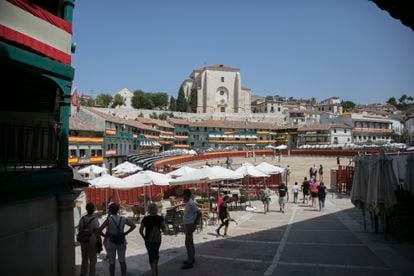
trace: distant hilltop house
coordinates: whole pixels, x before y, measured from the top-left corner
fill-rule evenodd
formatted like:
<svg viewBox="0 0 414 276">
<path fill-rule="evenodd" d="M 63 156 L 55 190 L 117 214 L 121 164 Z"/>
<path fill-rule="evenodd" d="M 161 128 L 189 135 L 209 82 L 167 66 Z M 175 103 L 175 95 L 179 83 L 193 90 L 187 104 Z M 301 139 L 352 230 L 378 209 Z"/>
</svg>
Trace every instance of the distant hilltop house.
<svg viewBox="0 0 414 276">
<path fill-rule="evenodd" d="M 250 113 L 251 97 L 251 89 L 241 86 L 241 82 L 240 69 L 231 67 L 221 64 L 214 64 L 198 68 L 193 70 L 188 79 L 184 80 L 182 86 L 186 97 L 188 100 L 192 89 L 197 89 L 197 113 Z"/>
<path fill-rule="evenodd" d="M 318 111 L 332 113 L 338 115 L 343 113 L 343 108 L 341 104 L 341 99 L 338 97 L 330 97 L 322 101 L 314 106 L 314 109 Z"/>
</svg>

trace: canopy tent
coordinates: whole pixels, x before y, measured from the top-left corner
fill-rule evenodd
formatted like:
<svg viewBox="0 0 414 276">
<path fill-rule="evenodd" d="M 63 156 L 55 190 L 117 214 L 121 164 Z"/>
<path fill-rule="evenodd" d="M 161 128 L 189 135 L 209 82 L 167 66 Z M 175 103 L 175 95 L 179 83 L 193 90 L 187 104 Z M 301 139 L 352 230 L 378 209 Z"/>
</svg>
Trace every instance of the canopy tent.
<svg viewBox="0 0 414 276">
<path fill-rule="evenodd" d="M 108 169 L 94 165 L 90 165 L 78 171 L 81 174 L 99 174 L 106 173 Z"/>
<path fill-rule="evenodd" d="M 266 174 L 280 174 L 285 172 L 285 169 L 282 168 L 277 166 L 272 165 L 266 162 L 263 162 L 256 166 L 257 169 L 265 173 Z"/>
<path fill-rule="evenodd" d="M 143 170 L 142 168 L 134 164 L 127 161 L 126 161 L 112 169 L 113 172 L 118 175 L 128 174 L 135 173 L 135 172 Z"/>
<path fill-rule="evenodd" d="M 91 180 L 89 182 L 93 188 L 111 188 L 115 189 L 120 185 L 122 185 L 122 180 L 116 177 L 112 176 L 108 174 L 106 174 Z"/>
<path fill-rule="evenodd" d="M 214 166 L 212 167 L 205 167 L 200 169 L 196 169 L 192 173 L 184 175 L 170 181 L 170 185 L 182 185 L 187 184 L 206 183 L 210 183 L 215 181 L 239 179 L 243 178 L 243 174 L 218 166 Z"/>
<path fill-rule="evenodd" d="M 179 168 L 166 174 L 167 175 L 171 177 L 178 177 L 189 174 L 195 171 L 197 169 L 187 166 L 183 166 Z"/>
<path fill-rule="evenodd" d="M 255 178 L 256 177 L 269 177 L 269 175 L 260 170 L 253 165 L 248 163 L 244 163 L 244 164 L 234 171 L 237 173 L 239 173 L 243 175 L 243 176 L 247 176 Z"/>
</svg>

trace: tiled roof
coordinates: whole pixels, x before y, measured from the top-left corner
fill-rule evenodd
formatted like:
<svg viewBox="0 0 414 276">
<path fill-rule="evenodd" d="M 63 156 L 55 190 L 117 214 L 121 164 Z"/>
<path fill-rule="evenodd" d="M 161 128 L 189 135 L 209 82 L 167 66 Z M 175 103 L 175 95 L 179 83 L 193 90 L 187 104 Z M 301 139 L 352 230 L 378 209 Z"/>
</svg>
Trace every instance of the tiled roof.
<svg viewBox="0 0 414 276">
<path fill-rule="evenodd" d="M 141 122 L 141 123 L 149 125 L 156 125 L 160 127 L 173 129 L 174 127 L 166 121 L 164 120 L 153 119 L 149 118 L 141 117 L 137 117 L 137 121 Z"/>
<path fill-rule="evenodd" d="M 82 120 L 77 117 L 70 117 L 69 124 L 69 129 L 72 130 L 92 131 L 97 132 L 103 132 L 103 130 L 98 128 L 94 125 Z"/>
<path fill-rule="evenodd" d="M 98 111 L 92 108 L 85 108 L 90 111 L 107 121 L 119 124 L 125 124 L 131 126 L 136 127 L 140 129 L 144 129 L 158 132 L 158 130 L 139 122 L 135 120 L 130 119 L 126 119 L 114 116 L 113 115 Z"/>
<path fill-rule="evenodd" d="M 313 124 L 311 125 L 307 125 L 303 126 L 298 129 L 300 131 L 311 131 L 324 130 L 328 130 L 332 128 L 343 128 L 352 129 L 352 127 L 346 124 Z"/>
<path fill-rule="evenodd" d="M 239 72 L 240 70 L 239 68 L 235 68 L 221 64 L 211 64 L 213 65 L 209 65 L 195 69 L 194 71 L 201 71 L 199 72 L 206 70 L 226 71 L 235 72 Z"/>
<path fill-rule="evenodd" d="M 189 125 L 189 121 L 184 119 L 170 118 L 167 120 L 173 125 L 177 124 L 178 125 Z"/>
<path fill-rule="evenodd" d="M 206 120 L 204 121 L 190 122 L 189 126 L 196 127 L 210 127 L 236 129 L 275 129 L 277 126 L 273 123 L 257 122 L 243 121 L 221 120 Z"/>
</svg>

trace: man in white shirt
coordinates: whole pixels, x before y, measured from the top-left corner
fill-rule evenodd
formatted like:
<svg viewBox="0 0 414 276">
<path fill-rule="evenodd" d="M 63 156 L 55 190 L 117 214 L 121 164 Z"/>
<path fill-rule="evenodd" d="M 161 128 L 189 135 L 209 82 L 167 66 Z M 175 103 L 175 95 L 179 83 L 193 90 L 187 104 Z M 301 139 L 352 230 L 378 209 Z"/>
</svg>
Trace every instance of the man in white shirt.
<svg viewBox="0 0 414 276">
<path fill-rule="evenodd" d="M 183 198 L 186 205 L 183 218 L 185 237 L 185 244 L 187 251 L 188 257 L 181 268 L 184 269 L 189 269 L 193 267 L 195 260 L 195 250 L 193 238 L 193 233 L 196 228 L 196 221 L 198 208 L 194 202 L 191 198 L 192 197 L 191 190 L 187 189 L 183 191 Z"/>
</svg>

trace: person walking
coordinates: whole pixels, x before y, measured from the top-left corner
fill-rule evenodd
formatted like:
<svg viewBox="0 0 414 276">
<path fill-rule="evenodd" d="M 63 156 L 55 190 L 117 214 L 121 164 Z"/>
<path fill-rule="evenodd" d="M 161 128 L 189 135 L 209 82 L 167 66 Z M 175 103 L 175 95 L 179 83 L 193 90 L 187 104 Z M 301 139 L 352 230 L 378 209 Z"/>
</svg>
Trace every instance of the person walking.
<svg viewBox="0 0 414 276">
<path fill-rule="evenodd" d="M 185 236 L 185 244 L 187 252 L 187 259 L 181 268 L 184 269 L 192 269 L 195 262 L 195 250 L 193 238 L 193 233 L 196 228 L 196 223 L 198 208 L 192 199 L 191 200 L 192 195 L 191 190 L 185 189 L 183 192 L 183 199 L 185 204 L 186 204 L 184 212 L 183 220 Z"/>
<path fill-rule="evenodd" d="M 293 203 L 297 203 L 299 191 L 300 189 L 297 182 L 295 182 L 294 187 L 293 185 L 292 192 L 294 197 L 293 201 L 295 202 Z"/>
<path fill-rule="evenodd" d="M 265 187 L 261 192 L 261 199 L 264 206 L 264 214 L 265 214 L 269 211 L 269 207 L 271 199 L 271 193 L 270 189 L 266 186 Z"/>
<path fill-rule="evenodd" d="M 320 182 L 320 185 L 318 187 L 318 194 L 319 206 L 319 210 L 320 212 L 323 208 L 324 210 L 325 205 L 326 191 L 326 187 L 325 187 L 323 182 Z"/>
<path fill-rule="evenodd" d="M 153 276 L 158 275 L 158 270 L 159 250 L 161 243 L 161 231 L 165 232 L 165 226 L 163 217 L 158 215 L 158 206 L 154 203 L 150 203 L 148 206 L 148 214 L 150 215 L 145 216 L 141 222 L 139 232 L 144 240 L 147 251 L 152 274 Z"/>
<path fill-rule="evenodd" d="M 107 233 L 108 239 L 107 244 L 109 268 L 110 275 L 113 276 L 115 275 L 115 269 L 116 253 L 118 256 L 118 260 L 120 264 L 121 269 L 121 273 L 123 276 L 127 274 L 126 273 L 127 268 L 126 263 L 125 256 L 127 245 L 125 237 L 136 228 L 136 225 L 129 219 L 118 214 L 119 210 L 119 204 L 113 202 L 109 207 L 109 216 L 101 226 L 98 231 L 104 237 Z M 124 231 L 125 225 L 129 225 L 129 229 L 125 233 Z M 107 227 L 106 234 L 102 232 Z"/>
<path fill-rule="evenodd" d="M 92 276 L 95 275 L 95 271 L 97 259 L 97 243 L 101 240 L 98 231 L 99 227 L 99 223 L 98 219 L 94 216 L 95 206 L 93 203 L 90 202 L 86 204 L 87 214 L 82 217 L 79 223 L 79 231 L 76 239 L 80 242 L 81 248 L 82 263 L 81 266 L 81 275 L 85 276 L 88 275 Z M 88 272 L 88 267 L 89 269 L 89 275 Z"/>
<path fill-rule="evenodd" d="M 224 194 L 221 192 L 220 192 L 218 197 L 216 205 L 217 207 L 216 211 L 217 215 L 218 218 L 219 216 L 220 207 L 223 202 L 223 198 Z"/>
<path fill-rule="evenodd" d="M 285 209 L 284 211 L 286 200 L 287 187 L 283 181 L 282 183 L 279 187 L 278 192 L 279 194 L 279 198 L 280 212 L 284 213 Z"/>
<path fill-rule="evenodd" d="M 311 200 L 312 207 L 315 207 L 316 198 L 318 197 L 318 190 L 317 186 L 318 187 L 317 183 L 315 179 L 312 179 L 310 184 Z"/>
<path fill-rule="evenodd" d="M 323 168 L 322 164 L 320 164 L 319 171 L 319 180 L 322 181 L 323 181 Z"/>
<path fill-rule="evenodd" d="M 220 236 L 220 230 L 224 225 L 224 237 L 227 236 L 228 227 L 229 223 L 230 217 L 228 206 L 227 204 L 229 199 L 229 196 L 225 195 L 223 199 L 223 202 L 220 207 L 219 217 L 221 221 L 221 225 L 216 229 L 217 236 Z"/>
<path fill-rule="evenodd" d="M 304 180 L 301 186 L 302 191 L 303 195 L 303 204 L 305 203 L 305 199 L 308 204 L 309 189 L 310 187 L 309 180 L 308 182 L 307 177 L 304 177 Z"/>
</svg>

